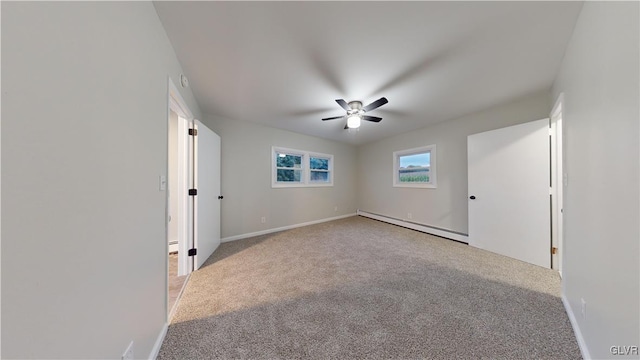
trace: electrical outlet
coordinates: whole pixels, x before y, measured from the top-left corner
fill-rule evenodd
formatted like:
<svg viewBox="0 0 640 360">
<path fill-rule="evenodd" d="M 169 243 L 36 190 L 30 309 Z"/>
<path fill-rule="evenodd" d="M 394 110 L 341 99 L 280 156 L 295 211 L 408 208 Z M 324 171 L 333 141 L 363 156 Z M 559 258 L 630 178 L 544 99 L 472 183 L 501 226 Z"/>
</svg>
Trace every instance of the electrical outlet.
<svg viewBox="0 0 640 360">
<path fill-rule="evenodd" d="M 407 219 L 411 220 L 412 218 L 412 213 L 408 213 L 407 218 Z"/>
<path fill-rule="evenodd" d="M 261 223 L 264 223 L 262 224 L 266 223 L 266 217 L 262 216 L 264 217 L 261 217 Z"/>
<path fill-rule="evenodd" d="M 133 344 L 134 344 L 132 340 L 129 345 L 123 354 L 121 359 L 124 360 L 134 360 Z"/>
<path fill-rule="evenodd" d="M 581 312 L 583 320 L 586 320 L 586 310 L 587 312 L 586 306 L 586 302 L 582 297 L 581 300 Z"/>
</svg>

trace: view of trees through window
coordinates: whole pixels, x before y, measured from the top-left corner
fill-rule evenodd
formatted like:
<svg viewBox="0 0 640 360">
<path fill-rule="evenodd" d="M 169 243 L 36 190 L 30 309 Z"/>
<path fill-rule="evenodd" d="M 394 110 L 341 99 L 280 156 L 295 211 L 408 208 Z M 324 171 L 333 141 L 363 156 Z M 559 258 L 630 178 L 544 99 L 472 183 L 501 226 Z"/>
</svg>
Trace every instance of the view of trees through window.
<svg viewBox="0 0 640 360">
<path fill-rule="evenodd" d="M 329 182 L 329 159 L 324 158 L 310 157 L 310 180 L 314 182 Z"/>
<path fill-rule="evenodd" d="M 400 164 L 399 169 L 399 182 L 423 182 L 428 183 L 430 179 L 430 152 L 426 152 L 424 153 L 414 154 L 402 156 L 399 157 Z"/>
<path fill-rule="evenodd" d="M 301 182 L 302 166 L 302 155 L 295 155 L 280 153 L 278 153 L 276 162 L 277 172 L 277 181 L 282 182 Z"/>
<path fill-rule="evenodd" d="M 333 186 L 333 155 L 305 151 L 285 148 L 274 147 L 272 149 L 272 187 L 276 188 L 295 187 L 316 187 Z"/>
</svg>

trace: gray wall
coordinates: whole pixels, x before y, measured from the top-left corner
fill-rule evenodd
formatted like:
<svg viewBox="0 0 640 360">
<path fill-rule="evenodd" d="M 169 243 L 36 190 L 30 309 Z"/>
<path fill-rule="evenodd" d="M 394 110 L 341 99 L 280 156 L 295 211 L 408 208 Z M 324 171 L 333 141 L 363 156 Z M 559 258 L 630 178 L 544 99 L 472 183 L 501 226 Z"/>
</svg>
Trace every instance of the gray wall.
<svg viewBox="0 0 640 360">
<path fill-rule="evenodd" d="M 412 212 L 412 221 L 464 233 L 468 233 L 467 184 L 467 135 L 549 117 L 549 92 L 543 91 L 514 101 L 450 121 L 444 122 L 361 146 L 358 149 L 358 205 L 361 210 L 407 220 L 407 214 Z M 437 145 L 437 189 L 392 187 L 393 152 L 432 144 Z"/>
<path fill-rule="evenodd" d="M 639 200 L 639 96 L 639 4 L 635 2 L 618 3 L 606 2 L 585 2 L 567 50 L 561 70 L 553 87 L 554 98 L 564 91 L 564 162 L 569 181 L 564 193 L 565 247 L 563 272 L 564 296 L 568 300 L 592 358 L 611 358 L 610 347 L 614 345 L 639 345 L 640 338 L 639 309 L 640 300 L 639 233 L 638 221 L 640 217 Z M 587 302 L 586 320 L 581 316 L 581 297 Z"/>
<path fill-rule="evenodd" d="M 356 199 L 356 151 L 354 146 L 246 122 L 229 120 L 208 115 L 203 122 L 221 137 L 221 189 L 224 196 L 221 211 L 221 237 L 224 238 L 355 213 L 357 208 Z M 271 188 L 271 146 L 318 152 L 334 155 L 334 187 L 279 188 Z M 266 216 L 266 223 L 262 224 L 260 219 Z M 338 206 L 338 211 L 334 211 L 334 206 Z"/>
<path fill-rule="evenodd" d="M 52 3 L 2 2 L 2 183 L 2 257 L 1 261 L 2 307 L 2 358 L 119 358 L 132 339 L 136 358 L 147 358 L 166 320 L 166 267 L 165 192 L 159 191 L 159 176 L 167 171 L 167 80 L 170 75 L 177 85 L 181 69 L 152 4 L 148 2 L 96 2 Z M 196 115 L 199 110 L 190 92 L 184 90 L 182 94 Z"/>
</svg>

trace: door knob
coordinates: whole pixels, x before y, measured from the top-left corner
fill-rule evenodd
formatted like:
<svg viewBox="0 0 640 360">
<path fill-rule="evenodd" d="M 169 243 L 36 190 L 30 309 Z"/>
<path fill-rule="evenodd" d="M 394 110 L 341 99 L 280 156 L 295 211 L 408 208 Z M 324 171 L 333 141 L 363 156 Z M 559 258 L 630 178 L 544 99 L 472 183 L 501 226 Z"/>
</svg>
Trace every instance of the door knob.
<svg viewBox="0 0 640 360">
<path fill-rule="evenodd" d="M 468 197 L 472 200 L 475 200 L 476 198 L 476 197 L 472 195 L 473 196 Z"/>
</svg>

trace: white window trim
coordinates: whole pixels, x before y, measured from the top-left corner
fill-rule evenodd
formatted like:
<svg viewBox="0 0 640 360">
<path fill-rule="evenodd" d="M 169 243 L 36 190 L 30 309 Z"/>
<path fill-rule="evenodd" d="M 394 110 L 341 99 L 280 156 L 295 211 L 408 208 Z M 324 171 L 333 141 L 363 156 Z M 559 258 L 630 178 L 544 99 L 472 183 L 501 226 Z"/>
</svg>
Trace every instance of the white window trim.
<svg viewBox="0 0 640 360">
<path fill-rule="evenodd" d="M 396 187 L 421 188 L 437 188 L 437 177 L 436 164 L 437 160 L 436 151 L 436 144 L 393 152 L 393 186 Z M 399 157 L 403 156 L 416 154 L 430 152 L 430 164 L 429 171 L 430 183 L 403 183 L 399 181 Z"/>
<path fill-rule="evenodd" d="M 272 163 L 271 167 L 272 173 L 272 188 L 312 187 L 329 187 L 333 186 L 334 172 L 334 167 L 333 165 L 334 159 L 333 155 L 320 153 L 273 146 L 271 153 L 271 157 Z M 302 156 L 301 171 L 302 171 L 301 182 L 277 182 L 276 157 L 276 152 L 280 152 L 289 154 Z M 329 159 L 329 169 L 325 172 L 329 172 L 329 182 L 310 181 L 311 172 L 310 165 L 310 158 L 313 157 L 324 158 Z M 325 170 L 317 170 L 321 172 Z"/>
</svg>

